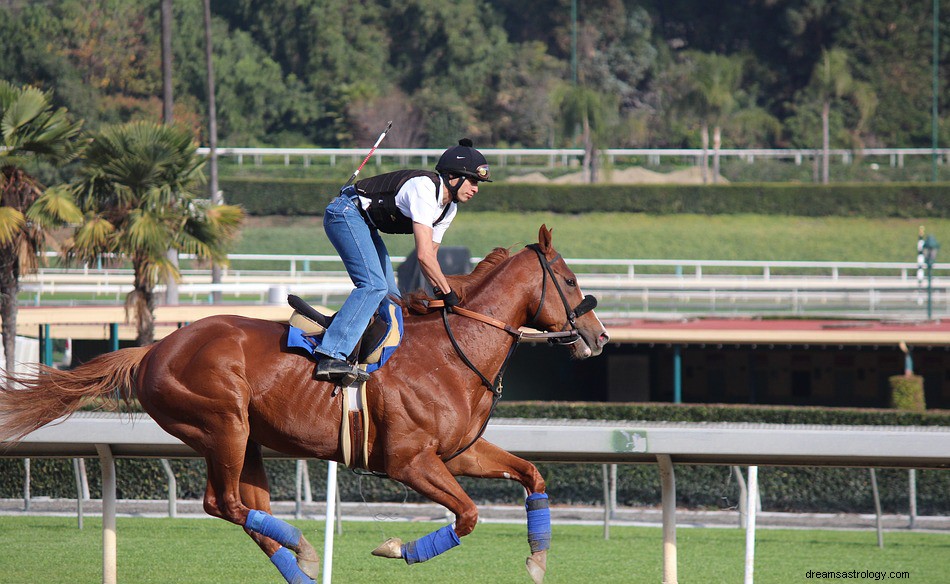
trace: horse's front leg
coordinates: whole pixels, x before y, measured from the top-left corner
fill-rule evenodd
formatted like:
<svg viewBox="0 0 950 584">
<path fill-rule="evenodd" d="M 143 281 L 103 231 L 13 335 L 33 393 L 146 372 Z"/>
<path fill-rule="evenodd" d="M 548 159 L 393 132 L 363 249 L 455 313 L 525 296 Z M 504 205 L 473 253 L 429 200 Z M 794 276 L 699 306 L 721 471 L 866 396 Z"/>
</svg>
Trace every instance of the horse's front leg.
<svg viewBox="0 0 950 584">
<path fill-rule="evenodd" d="M 526 567 L 533 581 L 537 584 L 542 584 L 546 570 L 547 551 L 550 547 L 551 535 L 550 511 L 544 481 L 536 467 L 530 462 L 516 456 L 482 439 L 478 439 L 474 445 L 462 454 L 447 463 L 447 467 L 454 475 L 482 478 L 502 478 L 516 481 L 523 485 L 527 491 L 526 504 L 528 535 L 531 554 L 526 561 Z"/>
<path fill-rule="evenodd" d="M 401 558 L 410 564 L 426 561 L 460 544 L 460 539 L 473 531 L 477 522 L 478 513 L 475 504 L 464 491 L 439 457 L 432 451 L 418 454 L 410 460 L 402 461 L 387 471 L 390 477 L 401 482 L 431 500 L 445 507 L 456 515 L 455 527 L 448 525 L 417 540 L 403 544 L 401 540 L 394 538 L 389 539 L 373 551 L 373 555 L 391 558 Z"/>
</svg>

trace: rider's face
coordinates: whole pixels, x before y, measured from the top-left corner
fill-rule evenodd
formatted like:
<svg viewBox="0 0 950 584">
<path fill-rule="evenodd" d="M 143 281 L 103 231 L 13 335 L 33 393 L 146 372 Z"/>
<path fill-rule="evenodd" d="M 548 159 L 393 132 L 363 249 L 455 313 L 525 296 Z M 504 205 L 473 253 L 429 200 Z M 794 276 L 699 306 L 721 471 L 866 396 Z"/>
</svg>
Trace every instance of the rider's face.
<svg viewBox="0 0 950 584">
<path fill-rule="evenodd" d="M 464 203 L 472 199 L 478 191 L 478 181 L 474 179 L 464 177 L 460 177 L 452 180 L 454 180 L 453 186 L 460 184 L 458 190 L 457 199 L 459 203 Z"/>
</svg>

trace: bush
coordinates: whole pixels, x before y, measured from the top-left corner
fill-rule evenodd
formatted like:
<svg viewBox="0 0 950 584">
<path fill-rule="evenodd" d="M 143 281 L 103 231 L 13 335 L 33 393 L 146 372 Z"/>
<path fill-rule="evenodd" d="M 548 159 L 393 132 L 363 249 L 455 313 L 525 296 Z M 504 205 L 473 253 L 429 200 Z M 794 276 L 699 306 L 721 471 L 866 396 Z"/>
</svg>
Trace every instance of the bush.
<svg viewBox="0 0 950 584">
<path fill-rule="evenodd" d="M 903 410 L 921 412 L 926 410 L 924 387 L 924 380 L 922 376 L 914 375 L 908 376 L 906 375 L 890 376 L 889 380 L 891 391 L 891 407 L 899 410 Z"/>
<path fill-rule="evenodd" d="M 575 214 L 591 212 L 666 214 L 686 213 L 712 215 L 719 214 L 765 214 L 815 217 L 826 216 L 887 217 L 950 217 L 950 190 L 946 184 L 932 183 L 839 184 L 833 185 L 796 184 L 667 185 L 614 185 L 512 184 L 498 183 L 482 185 L 478 195 L 466 208 L 473 211 L 544 212 Z M 321 215 L 328 202 L 340 191 L 340 181 L 292 179 L 228 178 L 220 181 L 228 203 L 242 205 L 250 215 Z"/>
</svg>

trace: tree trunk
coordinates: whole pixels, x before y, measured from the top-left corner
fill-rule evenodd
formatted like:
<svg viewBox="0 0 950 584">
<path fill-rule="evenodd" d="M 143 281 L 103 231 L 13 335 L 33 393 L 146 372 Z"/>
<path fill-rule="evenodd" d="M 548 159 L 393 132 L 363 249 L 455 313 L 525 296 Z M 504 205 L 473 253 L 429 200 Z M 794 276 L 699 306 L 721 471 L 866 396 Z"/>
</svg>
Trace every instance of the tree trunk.
<svg viewBox="0 0 950 584">
<path fill-rule="evenodd" d="M 18 275 L 18 261 L 15 253 L 6 254 L 6 249 L 4 255 L 9 255 L 0 264 L 0 320 L 2 324 L 0 331 L 5 358 L 4 371 L 11 375 L 15 373 L 15 355 L 17 308 L 17 295 L 19 290 Z M 9 385 L 6 389 L 13 389 Z"/>
<path fill-rule="evenodd" d="M 582 127 L 582 139 L 584 148 L 583 163 L 584 180 L 587 184 L 593 182 L 592 157 L 592 153 L 593 149 L 589 117 L 585 114 L 583 118 Z"/>
<path fill-rule="evenodd" d="M 829 162 L 830 140 L 830 100 L 823 101 L 822 112 L 822 184 L 829 184 Z"/>
<path fill-rule="evenodd" d="M 203 0 L 204 8 L 205 49 L 207 80 L 209 132 L 208 138 L 209 142 L 209 187 L 212 204 L 217 205 L 223 204 L 223 195 L 219 190 L 217 148 L 217 130 L 215 84 L 212 48 L 212 23 L 210 5 L 210 0 Z M 217 264 L 212 264 L 212 284 L 221 284 L 223 272 L 222 267 Z M 221 303 L 221 292 L 216 290 L 212 292 L 212 303 Z"/>
<path fill-rule="evenodd" d="M 146 346 L 154 343 L 154 330 L 155 326 L 154 313 L 156 304 L 153 285 L 145 275 L 145 266 L 139 261 L 133 260 L 134 274 L 134 287 L 126 301 L 126 310 L 127 318 L 131 315 L 136 331 L 136 346 Z"/>
<path fill-rule="evenodd" d="M 161 0 L 161 49 L 163 92 L 163 123 L 170 126 L 173 122 L 173 95 L 172 72 L 172 0 Z M 177 305 L 179 297 L 177 281 L 172 277 L 166 279 L 166 291 L 165 302 L 170 305 Z M 168 260 L 177 268 L 178 264 L 178 251 L 172 247 L 167 253 Z"/>
<path fill-rule="evenodd" d="M 701 170 L 702 180 L 703 184 L 708 184 L 708 159 L 709 141 L 708 122 L 703 121 L 701 125 L 701 143 L 702 147 Z"/>
<path fill-rule="evenodd" d="M 720 173 L 720 159 L 721 137 L 721 126 L 715 125 L 713 132 L 713 148 L 714 152 L 713 161 L 712 183 L 717 184 Z"/>
<path fill-rule="evenodd" d="M 163 123 L 167 125 L 173 124 L 173 97 L 172 74 L 172 34 L 171 30 L 172 24 L 172 0 L 161 0 L 161 55 L 163 90 Z"/>
<path fill-rule="evenodd" d="M 154 342 L 155 325 L 154 320 L 155 299 L 153 290 L 144 288 L 136 288 L 136 292 L 140 296 L 141 300 L 137 301 L 135 318 L 136 334 L 136 346 L 148 346 Z"/>
</svg>

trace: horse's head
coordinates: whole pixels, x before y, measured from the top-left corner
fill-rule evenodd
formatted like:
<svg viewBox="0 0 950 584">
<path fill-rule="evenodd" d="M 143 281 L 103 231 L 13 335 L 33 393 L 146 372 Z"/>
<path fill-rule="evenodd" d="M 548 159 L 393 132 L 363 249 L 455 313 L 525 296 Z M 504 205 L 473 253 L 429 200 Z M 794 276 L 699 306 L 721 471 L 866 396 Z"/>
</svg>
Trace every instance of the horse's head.
<svg viewBox="0 0 950 584">
<path fill-rule="evenodd" d="M 571 347 L 572 357 L 582 359 L 600 354 L 609 337 L 605 328 L 593 311 L 597 300 L 592 296 L 583 296 L 575 275 L 560 255 L 551 245 L 552 232 L 543 224 L 539 231 L 539 242 L 535 245 L 528 246 L 537 256 L 541 282 L 536 303 L 529 304 L 529 325 L 549 331 L 567 331 L 576 333 L 566 338 L 563 342 Z"/>
</svg>

